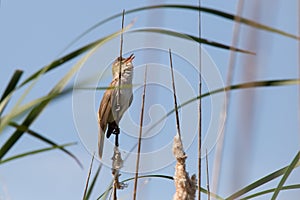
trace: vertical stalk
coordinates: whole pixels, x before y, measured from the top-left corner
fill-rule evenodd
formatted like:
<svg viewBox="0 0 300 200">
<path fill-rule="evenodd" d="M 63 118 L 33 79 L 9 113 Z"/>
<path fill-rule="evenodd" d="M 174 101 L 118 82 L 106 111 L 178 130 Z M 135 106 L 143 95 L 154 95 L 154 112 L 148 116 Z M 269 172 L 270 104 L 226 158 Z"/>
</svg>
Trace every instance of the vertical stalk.
<svg viewBox="0 0 300 200">
<path fill-rule="evenodd" d="M 172 57 L 171 49 L 169 49 L 169 53 L 170 65 L 171 68 L 172 82 L 173 91 L 174 99 L 175 112 L 176 116 L 176 122 L 177 132 L 180 138 L 181 141 L 180 125 L 179 120 L 178 109 L 177 104 L 176 91 L 175 87 L 174 74 L 173 70 Z"/>
<path fill-rule="evenodd" d="M 124 22 L 124 17 L 125 11 L 123 8 L 122 19 L 122 29 L 120 41 L 120 58 L 119 73 L 118 80 L 119 80 L 118 84 L 118 88 L 117 105 L 116 111 L 117 119 L 116 118 L 117 123 L 119 123 L 120 115 L 119 117 L 120 105 L 120 100 L 121 92 L 120 94 L 121 84 L 121 76 L 122 58 L 123 40 Z M 117 189 L 119 186 L 119 170 L 117 169 L 115 169 L 114 162 L 113 163 L 112 172 L 114 177 L 113 190 L 113 199 L 116 200 L 117 200 Z M 117 150 L 119 141 L 118 143 L 119 138 L 118 134 L 116 134 L 115 143 L 114 154 L 113 158 L 115 159 L 115 155 L 118 155 L 119 152 L 118 149 Z"/>
<path fill-rule="evenodd" d="M 141 145 L 142 131 L 143 124 L 144 110 L 145 99 L 146 87 L 147 68 L 147 66 L 146 64 L 144 79 L 144 85 L 142 97 L 142 104 L 141 111 L 140 122 L 140 126 L 138 142 L 137 160 L 136 163 L 136 170 L 134 182 L 134 188 L 133 199 L 136 200 L 137 187 L 138 179 L 139 166 L 140 158 Z"/>
<path fill-rule="evenodd" d="M 210 192 L 209 177 L 209 172 L 208 159 L 207 148 L 206 151 L 206 174 L 207 178 L 206 176 L 207 182 L 207 190 L 208 200 L 210 200 Z"/>
<path fill-rule="evenodd" d="M 198 179 L 197 183 L 198 191 L 198 200 L 201 200 L 201 167 L 202 169 L 201 162 L 201 157 L 202 139 L 202 102 L 201 98 L 199 98 L 198 109 Z M 199 43 L 199 96 L 201 96 L 202 90 L 202 77 L 201 79 L 202 65 L 201 67 L 202 56 L 201 43 Z M 199 5 L 198 18 L 198 28 L 199 28 L 198 32 L 199 40 L 201 37 L 201 10 L 200 12 L 201 4 L 201 0 L 199 0 L 198 5 Z"/>
</svg>

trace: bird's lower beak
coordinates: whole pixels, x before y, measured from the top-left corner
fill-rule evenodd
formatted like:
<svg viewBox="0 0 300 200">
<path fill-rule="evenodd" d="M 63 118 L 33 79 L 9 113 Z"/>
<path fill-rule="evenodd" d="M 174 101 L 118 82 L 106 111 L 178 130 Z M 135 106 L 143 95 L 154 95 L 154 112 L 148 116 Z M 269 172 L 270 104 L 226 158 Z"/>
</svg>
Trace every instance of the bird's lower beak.
<svg viewBox="0 0 300 200">
<path fill-rule="evenodd" d="M 131 61 L 135 58 L 134 54 L 131 54 L 127 59 L 126 57 L 125 63 L 126 63 L 133 62 Z"/>
</svg>

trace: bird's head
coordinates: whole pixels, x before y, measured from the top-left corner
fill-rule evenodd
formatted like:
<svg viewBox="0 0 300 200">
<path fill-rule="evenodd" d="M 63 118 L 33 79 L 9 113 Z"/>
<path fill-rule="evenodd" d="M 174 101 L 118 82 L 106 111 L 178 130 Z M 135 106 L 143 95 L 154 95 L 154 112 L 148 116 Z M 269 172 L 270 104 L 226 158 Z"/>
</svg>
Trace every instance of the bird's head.
<svg viewBox="0 0 300 200">
<path fill-rule="evenodd" d="M 120 62 L 121 64 L 121 74 L 126 70 L 132 70 L 133 66 L 132 62 L 135 57 L 134 54 L 131 54 L 128 58 L 118 57 L 114 62 L 112 66 L 112 71 L 113 77 L 117 77 L 119 74 Z"/>
</svg>

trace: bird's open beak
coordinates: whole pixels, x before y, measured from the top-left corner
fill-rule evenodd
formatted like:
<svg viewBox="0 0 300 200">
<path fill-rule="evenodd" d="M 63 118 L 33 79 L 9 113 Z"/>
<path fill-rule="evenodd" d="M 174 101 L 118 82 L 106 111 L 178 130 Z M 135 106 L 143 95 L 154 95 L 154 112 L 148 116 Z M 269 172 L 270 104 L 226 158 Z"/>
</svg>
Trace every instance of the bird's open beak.
<svg viewBox="0 0 300 200">
<path fill-rule="evenodd" d="M 133 62 L 131 61 L 135 58 L 134 54 L 132 54 L 127 58 L 125 59 L 125 63 L 126 63 Z"/>
</svg>

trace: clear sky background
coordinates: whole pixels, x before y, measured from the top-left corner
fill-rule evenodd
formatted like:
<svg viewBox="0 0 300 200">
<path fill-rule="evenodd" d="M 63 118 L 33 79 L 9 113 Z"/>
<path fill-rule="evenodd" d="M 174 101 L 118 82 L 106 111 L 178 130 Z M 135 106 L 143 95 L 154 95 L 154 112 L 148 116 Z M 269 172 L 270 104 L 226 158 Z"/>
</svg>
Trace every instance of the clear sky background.
<svg viewBox="0 0 300 200">
<path fill-rule="evenodd" d="M 299 123 L 298 86 L 286 86 L 282 87 L 247 89 L 232 92 L 227 124 L 219 189 L 219 195 L 226 197 L 244 186 L 272 172 L 289 164 L 299 149 Z M 0 10 L 0 91 L 2 92 L 16 68 L 24 70 L 23 79 L 60 56 L 61 51 L 77 36 L 96 23 L 121 11 L 148 5 L 167 3 L 185 4 L 187 1 L 140 1 L 136 0 L 112 2 L 106 1 L 42 1 L 32 0 L 24 1 L 2 0 Z M 31 128 L 60 144 L 77 141 L 78 145 L 69 148 L 80 160 L 84 166 L 83 170 L 68 156 L 59 151 L 52 151 L 16 160 L 0 166 L 0 199 L 22 200 L 27 199 L 81 199 L 91 158 L 91 154 L 82 141 L 74 115 L 71 95 L 48 106 Z M 256 52 L 256 56 L 238 54 L 233 82 L 238 83 L 250 81 L 298 78 L 297 41 L 286 37 L 242 25 L 238 47 Z M 271 0 L 245 2 L 242 16 L 297 35 L 297 1 Z M 134 28 L 153 27 L 162 27 L 198 36 L 198 12 L 168 9 L 160 9 L 126 15 L 126 24 L 136 17 Z M 207 14 L 202 14 L 202 37 L 226 44 L 231 44 L 234 22 Z M 171 199 L 175 190 L 172 181 L 160 179 L 139 181 L 139 199 Z M 74 60 L 43 77 L 26 98 L 24 103 L 47 93 L 55 84 L 78 60 Z M 66 51 L 70 52 L 97 39 L 112 33 L 120 29 L 120 19 L 115 19 L 91 32 Z M 203 45 L 218 69 L 223 80 L 226 80 L 230 52 Z M 47 147 L 45 144 L 25 134 L 6 156 L 10 156 L 30 150 Z M 161 96 L 164 91 L 156 91 L 154 87 L 149 89 L 148 101 L 153 105 L 159 102 L 167 112 L 172 108 L 173 99 Z M 236 13 L 237 0 L 226 1 L 201 1 L 203 6 L 220 10 L 230 13 Z M 92 199 L 96 199 L 106 188 L 111 180 L 110 168 L 104 167 L 97 182 Z M 197 173 L 197 143 L 195 140 L 187 151 L 189 156 L 187 166 L 190 174 Z M 148 51 L 134 51 L 136 56 L 135 62 L 138 66 L 154 60 L 147 60 Z M 133 106 L 133 119 L 137 124 L 139 120 L 139 113 L 134 113 L 134 108 L 140 109 L 141 90 L 137 90 Z M 175 70 L 186 78 L 195 76 L 194 72 L 179 67 L 184 61 L 179 59 Z M 204 103 L 209 108 L 204 108 L 204 131 L 207 129 L 211 112 L 209 97 Z M 150 173 L 174 176 L 174 164 Z M 280 192 L 279 199 L 294 199 L 300 195 L 299 191 Z M 121 199 L 130 199 L 132 195 L 133 182 L 129 182 L 129 188 L 119 193 Z M 153 145 L 150 140 L 145 142 L 145 149 L 150 150 L 164 145 L 160 137 Z M 299 183 L 300 172 L 297 168 L 288 180 L 290 184 Z M 102 71 L 107 65 L 99 56 L 90 61 L 93 66 L 98 64 Z M 7 128 L 0 136 L 0 146 L 9 137 L 13 130 Z M 168 65 L 168 55 L 162 52 L 156 61 L 163 65 Z M 166 126 L 170 134 L 175 134 L 174 114 Z M 209 154 L 210 172 L 212 172 L 213 160 L 215 154 L 214 149 Z M 95 113 L 103 92 L 97 92 L 95 102 Z M 109 73 L 98 86 L 106 86 L 111 78 Z M 6 110 L 10 109 L 24 90 L 20 90 Z M 196 79 L 190 79 L 191 88 L 197 91 Z M 118 56 L 118 47 L 112 48 L 108 54 Z M 145 39 L 145 43 L 155 39 L 152 33 Z M 276 187 L 277 181 L 260 188 Z M 125 41 L 125 49 L 131 52 L 129 41 Z M 133 177 L 130 173 L 124 173 L 121 178 Z M 152 162 L 161 162 L 164 158 L 158 157 Z M 187 4 L 198 5 L 198 1 L 189 1 Z M 131 141 L 124 138 L 123 147 Z M 167 143 L 172 140 L 173 135 L 169 135 Z M 271 197 L 267 195 L 259 199 L 268 199 Z M 93 172 L 99 166 L 96 161 Z M 190 120 L 181 119 L 183 124 Z M 115 57 L 111 56 L 108 60 L 112 61 Z M 202 181 L 205 187 L 205 176 Z M 97 129 L 97 123 L 92 129 Z M 92 137 L 96 138 L 96 132 Z"/>
</svg>

